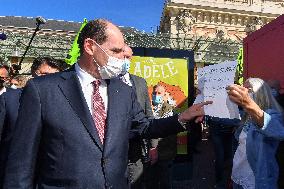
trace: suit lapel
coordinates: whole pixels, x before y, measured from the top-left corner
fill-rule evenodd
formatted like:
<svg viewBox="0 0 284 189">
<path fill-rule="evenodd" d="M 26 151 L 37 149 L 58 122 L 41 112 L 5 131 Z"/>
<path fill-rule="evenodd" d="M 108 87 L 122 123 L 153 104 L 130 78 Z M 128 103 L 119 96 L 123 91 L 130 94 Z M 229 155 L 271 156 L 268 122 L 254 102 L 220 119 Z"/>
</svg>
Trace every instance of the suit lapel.
<svg viewBox="0 0 284 189">
<path fill-rule="evenodd" d="M 108 87 L 107 86 L 108 98 L 108 105 L 107 118 L 107 122 L 105 136 L 105 141 L 104 148 L 111 144 L 113 136 L 114 135 L 116 135 L 118 127 L 116 127 L 117 125 L 118 124 L 114 121 L 118 118 L 114 116 L 116 115 L 116 113 L 121 111 L 121 107 L 118 106 L 117 98 L 118 99 L 120 98 L 116 97 L 116 95 L 120 95 L 121 91 L 120 85 L 118 84 L 119 80 L 117 79 L 113 79 L 109 80 L 106 80 Z"/>
<path fill-rule="evenodd" d="M 103 147 L 98 134 L 91 115 L 87 104 L 82 91 L 80 83 L 78 79 L 75 71 L 74 68 L 69 71 L 65 72 L 62 72 L 62 75 L 61 75 L 64 80 L 59 85 L 59 87 L 73 109 L 76 113 L 80 119 L 95 143 L 100 149 L 102 151 Z"/>
</svg>

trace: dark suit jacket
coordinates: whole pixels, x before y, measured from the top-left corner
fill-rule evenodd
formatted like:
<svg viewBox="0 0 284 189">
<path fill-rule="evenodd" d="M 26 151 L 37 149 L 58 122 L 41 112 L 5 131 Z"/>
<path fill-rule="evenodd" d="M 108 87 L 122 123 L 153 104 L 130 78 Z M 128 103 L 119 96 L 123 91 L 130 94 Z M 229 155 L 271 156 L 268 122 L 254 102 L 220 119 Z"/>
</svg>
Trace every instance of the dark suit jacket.
<svg viewBox="0 0 284 189">
<path fill-rule="evenodd" d="M 0 96 L 0 132 L 1 136 L 0 141 L 0 188 L 1 188 L 4 176 L 4 171 L 8 153 L 8 151 L 10 144 L 14 128 L 15 128 L 16 120 L 18 115 L 19 101 L 22 90 L 20 89 L 7 89 L 7 91 Z"/>
<path fill-rule="evenodd" d="M 2 137 L 2 133 L 4 130 L 4 125 L 8 125 L 14 127 L 15 125 L 18 113 L 19 101 L 22 90 L 20 89 L 9 89 L 8 87 L 7 91 L 0 96 L 0 133 Z"/>
<path fill-rule="evenodd" d="M 137 97 L 137 99 L 139 103 L 144 111 L 145 115 L 147 115 L 149 117 L 153 117 L 153 114 L 150 100 L 148 92 L 147 84 L 144 78 L 134 75 L 130 74 L 130 78 L 134 83 L 136 93 Z"/>
<path fill-rule="evenodd" d="M 143 110 L 146 116 L 153 119 L 153 115 L 149 97 L 147 85 L 145 79 L 138 76 L 137 76 L 130 74 L 130 78 L 133 83 L 133 89 L 134 87 L 136 93 L 137 99 Z M 149 162 L 149 153 L 150 141 L 147 139 L 142 140 L 140 137 L 134 137 L 136 138 L 131 138 L 129 142 L 129 158 L 130 162 L 135 163 L 142 157 L 144 157 L 144 162 L 147 158 Z M 140 170 L 141 166 L 139 166 Z"/>
<path fill-rule="evenodd" d="M 138 103 L 133 89 L 118 79 L 107 80 L 108 100 L 107 125 L 104 145 L 101 143 L 95 126 L 83 95 L 81 87 L 74 68 L 73 69 L 60 73 L 44 76 L 30 80 L 23 91 L 21 98 L 18 118 L 13 138 L 6 168 L 4 183 L 4 188 L 8 189 L 19 188 L 17 189 L 32 188 L 37 184 L 39 189 L 63 188 L 82 189 L 87 188 L 91 189 L 112 188 L 124 189 L 128 187 L 127 182 L 128 175 L 127 170 L 129 132 L 132 126 L 138 126 L 134 132 L 147 138 L 154 137 L 163 137 L 170 134 L 180 132 L 184 128 L 177 122 L 177 115 L 168 119 L 156 120 L 150 120 L 146 119 L 142 109 Z"/>
</svg>

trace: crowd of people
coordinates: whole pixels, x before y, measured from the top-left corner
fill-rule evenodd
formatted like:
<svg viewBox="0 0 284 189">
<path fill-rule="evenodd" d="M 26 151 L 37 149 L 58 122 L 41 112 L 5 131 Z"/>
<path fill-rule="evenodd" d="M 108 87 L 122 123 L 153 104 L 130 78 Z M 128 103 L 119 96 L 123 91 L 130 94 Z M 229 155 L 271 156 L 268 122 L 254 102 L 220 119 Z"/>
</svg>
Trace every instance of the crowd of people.
<svg viewBox="0 0 284 189">
<path fill-rule="evenodd" d="M 31 69 L 31 78 L 13 74 L 13 69 L 3 65 L 0 66 L 0 183 L 0 188 L 7 189 L 37 188 L 46 189 L 53 188 L 88 189 L 112 188 L 123 189 L 129 188 L 138 189 L 153 188 L 170 189 L 172 185 L 172 167 L 176 152 L 176 134 L 182 131 L 193 130 L 191 126 L 199 126 L 195 123 L 204 120 L 209 126 L 211 139 L 214 147 L 215 155 L 216 188 L 278 189 L 279 167 L 282 163 L 276 159 L 277 151 L 280 141 L 284 139 L 283 110 L 281 106 L 276 100 L 281 101 L 275 96 L 274 85 L 257 78 L 248 78 L 243 86 L 232 84 L 226 88 L 230 100 L 238 105 L 242 113 L 240 120 L 231 120 L 205 116 L 203 107 L 215 102 L 207 101 L 193 105 L 177 115 L 173 112 L 175 105 L 163 85 L 158 83 L 154 88 L 150 99 L 146 82 L 143 78 L 128 73 L 133 52 L 130 47 L 125 44 L 122 33 L 117 26 L 107 20 L 99 19 L 88 22 L 79 34 L 78 43 L 80 50 L 80 56 L 77 63 L 69 68 L 63 63 L 50 57 L 39 57 L 34 60 Z M 230 180 L 231 186 L 227 185 Z"/>
</svg>

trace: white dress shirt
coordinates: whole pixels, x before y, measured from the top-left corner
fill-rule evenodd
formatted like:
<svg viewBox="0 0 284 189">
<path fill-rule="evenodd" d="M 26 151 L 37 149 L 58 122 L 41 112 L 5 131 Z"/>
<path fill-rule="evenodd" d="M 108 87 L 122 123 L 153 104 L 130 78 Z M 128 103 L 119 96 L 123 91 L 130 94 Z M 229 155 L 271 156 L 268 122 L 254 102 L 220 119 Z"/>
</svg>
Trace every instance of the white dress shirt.
<svg viewBox="0 0 284 189">
<path fill-rule="evenodd" d="M 133 85 L 130 78 L 130 75 L 127 71 L 127 73 L 119 78 L 126 84 L 132 87 Z"/>
<path fill-rule="evenodd" d="M 235 153 L 233 160 L 232 176 L 231 177 L 233 181 L 239 185 L 240 185 L 245 189 L 255 189 L 255 177 L 251 167 L 248 161 L 246 151 L 246 142 L 247 134 L 243 129 L 240 134 L 239 139 L 239 144 Z"/>
<path fill-rule="evenodd" d="M 98 80 L 97 79 L 85 71 L 81 68 L 80 67 L 78 63 L 75 64 L 75 69 L 77 76 L 79 79 L 84 96 L 88 106 L 89 110 L 91 114 L 93 113 L 92 109 L 92 98 L 93 90 L 94 90 L 92 82 L 96 80 Z M 106 80 L 100 80 L 101 82 L 99 89 L 100 96 L 101 96 L 104 103 L 105 109 L 106 113 L 107 112 L 108 102 L 107 89 L 107 85 L 105 81 Z"/>
</svg>

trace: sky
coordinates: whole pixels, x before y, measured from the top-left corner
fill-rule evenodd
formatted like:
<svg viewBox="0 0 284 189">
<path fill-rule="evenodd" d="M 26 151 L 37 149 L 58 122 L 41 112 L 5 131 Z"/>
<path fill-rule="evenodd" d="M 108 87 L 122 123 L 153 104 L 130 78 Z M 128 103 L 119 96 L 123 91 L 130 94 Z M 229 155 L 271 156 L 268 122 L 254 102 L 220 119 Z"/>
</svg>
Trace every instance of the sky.
<svg viewBox="0 0 284 189">
<path fill-rule="evenodd" d="M 51 19 L 60 20 L 82 22 L 85 17 L 89 20 L 99 18 L 104 18 L 109 20 L 120 26 L 125 26 L 134 27 L 140 30 L 148 32 L 155 31 L 159 25 L 165 0 L 0 0 L 0 16 L 26 16 L 31 17 L 42 16 L 47 19 Z"/>
</svg>

